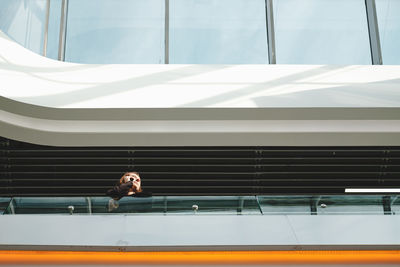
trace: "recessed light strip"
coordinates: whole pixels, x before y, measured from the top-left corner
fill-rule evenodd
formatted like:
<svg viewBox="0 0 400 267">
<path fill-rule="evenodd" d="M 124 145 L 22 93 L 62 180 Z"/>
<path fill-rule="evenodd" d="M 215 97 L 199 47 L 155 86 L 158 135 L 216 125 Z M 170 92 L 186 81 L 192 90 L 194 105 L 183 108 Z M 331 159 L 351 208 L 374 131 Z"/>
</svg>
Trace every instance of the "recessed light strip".
<svg viewBox="0 0 400 267">
<path fill-rule="evenodd" d="M 146 265 L 158 265 L 162 266 L 169 265 L 196 265 L 201 266 L 206 265 L 211 266 L 230 265 L 228 266 L 238 265 L 253 266 L 270 265 L 293 265 L 297 266 L 302 265 L 312 265 L 317 264 L 318 266 L 335 264 L 336 266 L 341 265 L 347 266 L 355 264 L 360 265 L 374 264 L 377 266 L 381 266 L 389 264 L 392 266 L 399 266 L 400 262 L 400 250 L 352 250 L 342 251 L 334 250 L 298 251 L 294 250 L 290 251 L 145 251 L 141 252 L 137 251 L 126 251 L 122 252 L 108 251 L 10 251 L 0 250 L 1 265 L 13 265 L 17 264 L 26 266 L 31 265 L 100 265 L 125 265 L 129 264 Z"/>
<path fill-rule="evenodd" d="M 345 191 L 345 193 L 400 193 L 400 188 L 346 188 Z"/>
</svg>

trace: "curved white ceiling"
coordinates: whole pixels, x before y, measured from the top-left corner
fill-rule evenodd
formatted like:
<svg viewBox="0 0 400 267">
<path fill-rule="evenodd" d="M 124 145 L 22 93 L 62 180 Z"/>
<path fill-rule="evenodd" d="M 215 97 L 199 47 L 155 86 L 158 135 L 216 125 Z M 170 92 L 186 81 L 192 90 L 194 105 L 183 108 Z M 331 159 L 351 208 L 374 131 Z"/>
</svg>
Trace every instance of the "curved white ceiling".
<svg viewBox="0 0 400 267">
<path fill-rule="evenodd" d="M 400 145 L 399 127 L 400 111 L 400 66 L 247 65 L 129 65 L 113 64 L 107 65 L 77 64 L 55 61 L 36 54 L 22 47 L 0 32 L 0 50 L 1 136 L 29 142 L 58 145 L 234 145 Z M 92 136 L 86 143 L 80 138 Z M 115 140 L 120 134 L 126 137 Z"/>
</svg>

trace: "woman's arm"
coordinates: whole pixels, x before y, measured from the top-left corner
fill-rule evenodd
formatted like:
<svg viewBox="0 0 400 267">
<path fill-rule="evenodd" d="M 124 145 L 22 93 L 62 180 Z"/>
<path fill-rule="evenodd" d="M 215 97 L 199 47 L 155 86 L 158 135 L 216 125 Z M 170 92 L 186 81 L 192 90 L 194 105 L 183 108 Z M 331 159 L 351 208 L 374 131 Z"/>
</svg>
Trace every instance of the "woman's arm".
<svg viewBox="0 0 400 267">
<path fill-rule="evenodd" d="M 121 184 L 122 185 L 115 186 L 107 191 L 106 194 L 107 195 L 113 198 L 118 200 L 127 195 L 129 191 L 132 187 L 134 182 L 130 181 L 129 182 Z"/>
</svg>

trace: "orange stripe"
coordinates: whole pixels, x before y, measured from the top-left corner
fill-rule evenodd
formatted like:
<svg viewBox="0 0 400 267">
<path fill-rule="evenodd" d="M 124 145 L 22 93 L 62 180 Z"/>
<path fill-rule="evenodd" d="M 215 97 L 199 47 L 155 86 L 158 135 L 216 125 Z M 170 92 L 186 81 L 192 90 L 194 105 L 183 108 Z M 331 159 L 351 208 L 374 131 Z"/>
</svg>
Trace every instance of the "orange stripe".
<svg viewBox="0 0 400 267">
<path fill-rule="evenodd" d="M 317 264 L 400 264 L 400 251 L 394 251 L 212 251 L 170 252 L 93 252 L 71 251 L 0 251 L 0 264 Z"/>
</svg>

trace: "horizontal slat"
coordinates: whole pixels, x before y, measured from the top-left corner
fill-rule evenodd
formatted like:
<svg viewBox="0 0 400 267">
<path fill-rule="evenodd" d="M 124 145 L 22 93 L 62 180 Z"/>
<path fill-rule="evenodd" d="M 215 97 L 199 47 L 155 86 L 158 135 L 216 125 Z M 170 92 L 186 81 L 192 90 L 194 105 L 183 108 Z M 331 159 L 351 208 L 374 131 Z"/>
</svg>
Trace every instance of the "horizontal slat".
<svg viewBox="0 0 400 267">
<path fill-rule="evenodd" d="M 198 172 L 224 172 L 228 170 L 235 172 L 249 172 L 256 171 L 265 172 L 306 171 L 311 169 L 316 172 L 378 172 L 382 171 L 393 172 L 400 172 L 400 165 L 333 165 L 318 165 L 314 164 L 304 165 L 263 165 L 259 164 L 249 165 L 240 165 L 235 165 L 107 165 L 27 165 L 12 165 L 2 166 L 1 170 L 10 172 L 19 171 L 29 171 L 33 172 L 40 171 L 44 171 L 49 172 L 53 171 L 57 172 L 80 171 L 115 171 L 127 169 L 133 169 L 137 171 L 148 171 L 171 172 L 175 172 L 180 171 L 185 172 L 189 171 Z"/>
<path fill-rule="evenodd" d="M 318 171 L 314 172 L 297 172 L 250 172 L 246 173 L 216 172 L 140 172 L 141 177 L 145 177 L 147 179 L 159 178 L 170 179 L 196 179 L 208 177 L 222 179 L 243 179 L 268 178 L 270 177 L 282 179 L 287 178 L 296 178 L 300 179 L 313 178 L 318 179 L 337 178 L 368 179 L 380 177 L 384 177 L 385 179 L 394 178 L 392 179 L 400 178 L 400 172 L 322 172 Z M 34 179 L 46 177 L 56 179 L 60 179 L 64 178 L 71 179 L 119 179 L 123 172 L 7 172 L 2 172 L 1 177 L 8 179 L 16 179 L 27 178 Z"/>
<path fill-rule="evenodd" d="M 296 185 L 304 185 L 313 186 L 316 184 L 316 180 L 309 179 L 307 180 L 300 180 L 288 179 L 284 180 L 272 179 L 270 180 L 251 180 L 247 181 L 223 180 L 167 180 L 169 181 L 161 180 L 153 180 L 147 181 L 143 185 L 144 188 L 152 186 L 169 186 L 172 184 L 175 186 L 184 186 L 188 187 L 195 186 L 206 186 L 210 187 L 217 186 L 227 186 L 227 182 L 231 186 L 270 186 L 283 185 L 287 186 Z M 91 181 L 57 180 L 52 180 L 42 179 L 34 181 L 35 186 L 41 187 L 54 186 L 83 186 L 89 187 L 102 186 L 111 187 L 114 185 L 113 181 L 108 180 L 104 181 L 96 181 L 95 183 Z M 384 183 L 381 179 L 359 180 L 342 179 L 340 180 L 329 180 L 317 181 L 319 185 L 345 186 L 354 185 L 363 185 L 368 186 L 385 184 L 388 185 L 395 185 L 400 186 L 400 182 L 397 180 L 385 180 Z M 10 182 L 2 184 L 4 181 L 0 181 L 0 185 L 12 187 L 13 186 L 25 186 L 33 181 L 30 180 L 14 180 Z"/>
<path fill-rule="evenodd" d="M 143 187 L 157 195 L 233 195 L 276 194 L 330 194 L 343 193 L 345 187 L 353 186 L 362 187 L 400 187 L 400 147 L 169 147 L 59 147 L 41 146 L 0 138 L 0 196 L 79 196 L 104 195 L 107 189 L 113 186 L 125 171 L 136 171 L 140 173 Z"/>
<path fill-rule="evenodd" d="M 250 164 L 315 164 L 313 165 L 322 164 L 320 165 L 328 164 L 359 165 L 368 164 L 372 165 L 381 164 L 385 164 L 389 165 L 393 164 L 400 165 L 400 158 L 289 158 L 210 158 L 147 158 L 125 157 L 105 157 L 101 158 L 85 157 L 73 157 L 75 158 L 62 157 L 56 158 L 52 157 L 20 158 L 5 157 L 0 159 L 0 164 L 17 165 L 77 165 L 91 165 L 95 164 L 118 165 L 130 165 L 134 164 L 155 165 L 182 165 L 193 164 L 202 165 L 239 164 L 243 165 Z"/>
<path fill-rule="evenodd" d="M 93 157 L 118 156 L 123 157 L 127 156 L 142 157 L 211 157 L 215 158 L 222 157 L 234 158 L 239 157 L 267 157 L 276 158 L 299 157 L 400 157 L 400 150 L 394 149 L 387 149 L 363 150 L 355 148 L 353 149 L 338 149 L 333 147 L 329 149 L 319 150 L 312 148 L 307 149 L 303 147 L 302 148 L 286 150 L 288 149 L 276 150 L 276 148 L 267 150 L 262 148 L 255 148 L 252 150 L 245 149 L 241 150 L 236 149 L 228 150 L 223 148 L 219 149 L 208 150 L 197 148 L 182 150 L 177 150 L 173 148 L 166 150 L 151 150 L 117 149 L 97 149 L 93 148 L 81 149 L 41 149 L 19 150 L 7 148 L 2 151 L 10 157 L 25 157 L 23 156 L 48 157 L 58 156 L 67 157 Z"/>
</svg>

